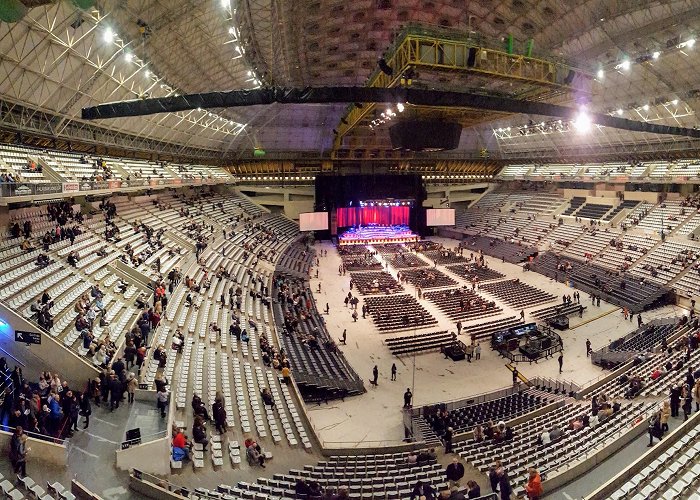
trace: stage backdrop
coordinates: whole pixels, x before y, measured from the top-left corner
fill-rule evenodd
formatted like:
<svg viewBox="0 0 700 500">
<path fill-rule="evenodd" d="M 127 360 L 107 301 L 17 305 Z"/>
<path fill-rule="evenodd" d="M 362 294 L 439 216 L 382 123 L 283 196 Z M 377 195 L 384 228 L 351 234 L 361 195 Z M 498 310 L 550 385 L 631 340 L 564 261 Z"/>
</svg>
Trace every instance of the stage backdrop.
<svg viewBox="0 0 700 500">
<path fill-rule="evenodd" d="M 344 227 L 373 224 L 386 225 L 409 225 L 410 207 L 406 206 L 402 206 L 376 207 L 361 207 L 337 208 L 337 227 Z"/>
</svg>

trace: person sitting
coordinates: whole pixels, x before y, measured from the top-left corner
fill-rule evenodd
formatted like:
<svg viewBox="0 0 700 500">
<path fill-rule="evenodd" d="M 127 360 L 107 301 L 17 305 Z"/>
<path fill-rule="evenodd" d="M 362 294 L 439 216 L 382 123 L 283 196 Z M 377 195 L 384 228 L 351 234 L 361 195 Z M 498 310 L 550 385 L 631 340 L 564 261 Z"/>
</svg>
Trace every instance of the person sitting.
<svg viewBox="0 0 700 500">
<path fill-rule="evenodd" d="M 172 457 L 174 461 L 180 461 L 185 460 L 189 458 L 189 448 L 187 444 L 187 436 L 183 433 L 181 429 L 178 429 L 176 434 L 172 441 Z"/>
<path fill-rule="evenodd" d="M 206 407 L 201 398 L 198 394 L 194 393 L 192 399 L 191 404 L 195 416 L 199 416 L 208 421 L 210 418 Z"/>
<path fill-rule="evenodd" d="M 467 497 L 468 499 L 472 499 L 477 498 L 481 496 L 480 486 L 473 480 L 469 480 L 468 482 L 467 480 L 467 486 L 468 490 L 467 493 Z"/>
<path fill-rule="evenodd" d="M 261 392 L 261 396 L 265 405 L 269 406 L 273 408 L 275 407 L 275 403 L 271 392 L 269 388 L 264 388 Z"/>
<path fill-rule="evenodd" d="M 253 441 L 246 449 L 246 454 L 248 461 L 249 465 L 257 464 L 264 468 L 265 468 L 265 460 L 264 456 L 260 447 L 257 443 Z"/>
<path fill-rule="evenodd" d="M 204 425 L 204 419 L 200 416 L 196 416 L 194 422 L 192 430 L 193 439 L 195 443 L 203 445 L 202 451 L 206 451 L 206 447 L 209 441 L 206 437 L 206 429 Z"/>
</svg>

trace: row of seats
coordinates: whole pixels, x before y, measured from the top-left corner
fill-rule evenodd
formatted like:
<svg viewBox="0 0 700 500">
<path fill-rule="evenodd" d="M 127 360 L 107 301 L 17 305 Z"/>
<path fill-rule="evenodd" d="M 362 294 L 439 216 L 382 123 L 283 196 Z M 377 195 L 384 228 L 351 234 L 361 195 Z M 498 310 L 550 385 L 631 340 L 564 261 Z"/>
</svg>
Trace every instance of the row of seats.
<svg viewBox="0 0 700 500">
<path fill-rule="evenodd" d="M 510 306 L 516 309 L 522 309 L 553 301 L 557 298 L 554 295 L 538 289 L 517 279 L 509 280 L 483 284 L 479 286 L 481 290 L 495 296 Z"/>
</svg>

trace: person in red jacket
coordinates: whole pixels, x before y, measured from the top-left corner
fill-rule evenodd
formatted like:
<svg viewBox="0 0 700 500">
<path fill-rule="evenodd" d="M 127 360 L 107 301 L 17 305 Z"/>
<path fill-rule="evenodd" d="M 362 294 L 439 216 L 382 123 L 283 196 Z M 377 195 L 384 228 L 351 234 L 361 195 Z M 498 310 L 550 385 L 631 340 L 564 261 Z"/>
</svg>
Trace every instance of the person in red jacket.
<svg viewBox="0 0 700 500">
<path fill-rule="evenodd" d="M 529 500 L 537 500 L 542 496 L 543 492 L 540 475 L 536 469 L 531 468 L 528 470 L 529 474 L 529 479 L 525 486 L 526 493 Z"/>
</svg>

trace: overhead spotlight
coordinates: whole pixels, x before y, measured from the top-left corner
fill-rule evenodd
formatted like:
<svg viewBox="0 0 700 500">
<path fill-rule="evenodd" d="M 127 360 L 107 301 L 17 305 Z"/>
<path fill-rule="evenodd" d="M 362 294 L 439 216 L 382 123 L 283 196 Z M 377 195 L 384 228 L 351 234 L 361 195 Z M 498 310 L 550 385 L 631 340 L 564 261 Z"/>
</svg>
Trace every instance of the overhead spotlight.
<svg viewBox="0 0 700 500">
<path fill-rule="evenodd" d="M 631 62 L 629 60 L 625 60 L 620 64 L 621 69 L 625 70 L 629 70 L 631 66 Z"/>
<path fill-rule="evenodd" d="M 686 46 L 690 48 L 692 48 L 693 47 L 695 43 L 695 39 L 693 37 L 686 42 Z"/>
<path fill-rule="evenodd" d="M 597 72 L 597 77 L 599 80 L 603 79 L 604 75 L 604 71 L 603 69 L 599 69 Z"/>
<path fill-rule="evenodd" d="M 618 115 L 622 115 L 623 114 L 623 110 L 620 108 L 619 107 L 616 111 L 616 112 Z"/>
<path fill-rule="evenodd" d="M 111 28 L 108 27 L 104 32 L 103 37 L 105 42 L 109 43 L 113 42 L 115 35 Z"/>
<path fill-rule="evenodd" d="M 387 108 L 386 113 L 389 117 L 390 116 L 394 113 L 393 112 L 391 108 Z"/>
<path fill-rule="evenodd" d="M 642 106 L 642 108 L 644 111 L 648 111 L 649 110 L 649 106 L 650 105 L 646 104 Z"/>
<path fill-rule="evenodd" d="M 393 70 L 394 69 L 389 66 L 384 58 L 380 58 L 378 61 L 378 66 L 382 72 L 389 76 L 393 76 Z"/>
<path fill-rule="evenodd" d="M 145 75 L 147 78 L 151 76 L 151 74 L 152 74 L 150 70 L 146 70 L 145 73 Z"/>
<path fill-rule="evenodd" d="M 221 4 L 222 8 L 226 9 L 230 8 L 230 0 L 221 0 Z"/>
<path fill-rule="evenodd" d="M 679 99 L 675 99 L 671 101 L 673 105 L 677 105 L 679 101 L 677 100 Z"/>
<path fill-rule="evenodd" d="M 230 27 L 228 31 L 230 33 L 228 34 L 234 35 L 235 33 L 235 29 L 234 27 Z"/>
<path fill-rule="evenodd" d="M 652 59 L 656 60 L 657 59 L 660 57 L 660 52 L 658 51 L 654 51 L 652 54 Z"/>
<path fill-rule="evenodd" d="M 397 103 L 397 108 L 399 112 L 403 112 L 404 110 L 404 105 L 401 103 Z"/>
<path fill-rule="evenodd" d="M 197 107 L 197 111 L 200 112 L 201 112 L 202 108 L 201 107 Z"/>
<path fill-rule="evenodd" d="M 587 113 L 583 112 L 579 112 L 574 121 L 574 126 L 579 133 L 585 133 L 589 131 L 591 127 L 591 120 Z"/>
<path fill-rule="evenodd" d="M 128 52 L 129 53 L 126 53 L 124 57 L 127 62 L 131 62 L 133 59 L 133 54 Z"/>
</svg>

